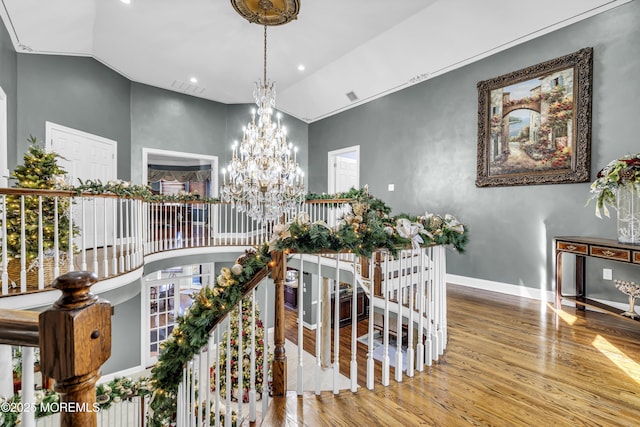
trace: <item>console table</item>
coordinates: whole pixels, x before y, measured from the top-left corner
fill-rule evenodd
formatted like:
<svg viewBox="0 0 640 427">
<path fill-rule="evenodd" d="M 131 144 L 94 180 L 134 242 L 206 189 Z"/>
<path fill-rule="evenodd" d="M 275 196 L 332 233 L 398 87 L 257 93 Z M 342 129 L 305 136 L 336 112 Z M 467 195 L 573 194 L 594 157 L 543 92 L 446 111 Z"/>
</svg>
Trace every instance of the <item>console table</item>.
<svg viewBox="0 0 640 427">
<path fill-rule="evenodd" d="M 619 243 L 617 240 L 599 238 L 564 236 L 554 237 L 556 285 L 555 308 L 560 309 L 562 299 L 573 301 L 583 310 L 587 307 L 593 307 L 611 313 L 620 315 L 621 311 L 618 309 L 594 300 L 587 298 L 585 278 L 585 257 L 592 257 L 640 265 L 640 246 Z M 576 255 L 575 268 L 575 282 L 576 294 L 571 296 L 562 294 L 562 256 L 565 252 Z M 630 317 L 620 316 L 630 320 Z"/>
</svg>

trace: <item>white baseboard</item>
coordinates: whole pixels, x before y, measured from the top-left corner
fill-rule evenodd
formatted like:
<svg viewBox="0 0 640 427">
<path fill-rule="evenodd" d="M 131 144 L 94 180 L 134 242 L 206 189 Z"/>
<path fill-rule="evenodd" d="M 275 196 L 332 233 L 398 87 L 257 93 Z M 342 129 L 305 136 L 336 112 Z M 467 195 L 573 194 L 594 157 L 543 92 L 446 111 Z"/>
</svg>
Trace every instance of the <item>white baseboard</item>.
<svg viewBox="0 0 640 427">
<path fill-rule="evenodd" d="M 550 291 L 531 288 L 505 283 L 470 277 L 451 274 L 447 274 L 446 283 L 470 287 L 473 288 L 502 293 L 510 295 L 549 302 L 553 302 L 555 297 L 554 292 Z"/>
<path fill-rule="evenodd" d="M 555 299 L 555 292 L 546 290 L 540 290 L 522 286 L 470 277 L 451 274 L 447 274 L 446 282 L 448 283 L 478 289 L 497 292 L 509 295 L 522 297 L 542 301 L 553 303 Z M 593 299 L 621 310 L 624 311 L 628 308 L 627 304 L 594 298 Z M 563 301 L 563 305 L 572 306 L 576 305 L 569 301 Z"/>
<path fill-rule="evenodd" d="M 303 322 L 303 327 L 308 328 L 306 329 L 314 330 L 316 329 L 316 325 L 314 324 L 310 324 L 304 321 Z"/>
</svg>

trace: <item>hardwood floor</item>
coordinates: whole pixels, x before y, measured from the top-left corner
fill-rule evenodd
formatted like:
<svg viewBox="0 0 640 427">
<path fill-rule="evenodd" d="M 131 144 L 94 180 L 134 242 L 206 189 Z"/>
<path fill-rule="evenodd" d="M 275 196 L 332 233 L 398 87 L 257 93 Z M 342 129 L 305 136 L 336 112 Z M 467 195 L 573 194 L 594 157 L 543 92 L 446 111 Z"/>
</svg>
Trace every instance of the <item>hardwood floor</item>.
<svg viewBox="0 0 640 427">
<path fill-rule="evenodd" d="M 565 306 L 558 317 L 551 305 L 518 297 L 448 285 L 448 347 L 440 363 L 398 384 L 391 378 L 391 385 L 385 388 L 378 384 L 371 392 L 363 386 L 355 393 L 344 391 L 337 395 L 325 391 L 319 397 L 311 393 L 298 397 L 291 391 L 286 398 L 275 399 L 262 425 L 267 426 L 599 426 L 640 426 L 640 323 L 597 312 L 583 312 Z M 344 327 L 340 351 L 342 355 L 341 371 L 347 375 L 350 346 L 348 338 L 352 328 Z M 287 339 L 296 342 L 295 316 L 287 310 Z M 315 334 L 305 330 L 305 348 L 313 354 Z M 359 376 L 359 384 L 364 386 L 364 371 Z M 366 321 L 358 327 L 366 333 Z M 364 361 L 359 361 L 360 371 L 365 367 Z"/>
</svg>

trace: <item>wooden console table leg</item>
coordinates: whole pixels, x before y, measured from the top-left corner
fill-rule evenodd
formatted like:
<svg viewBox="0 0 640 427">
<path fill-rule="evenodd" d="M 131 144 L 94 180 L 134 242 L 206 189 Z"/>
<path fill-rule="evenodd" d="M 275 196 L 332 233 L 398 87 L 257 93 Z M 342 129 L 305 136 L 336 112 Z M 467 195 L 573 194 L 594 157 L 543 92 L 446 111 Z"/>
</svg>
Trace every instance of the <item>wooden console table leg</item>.
<svg viewBox="0 0 640 427">
<path fill-rule="evenodd" d="M 561 310 L 562 290 L 562 256 L 563 252 L 559 251 L 556 253 L 555 262 L 556 281 L 555 304 L 555 310 Z"/>
<path fill-rule="evenodd" d="M 576 296 L 576 300 L 584 302 L 586 297 L 585 280 L 585 256 L 576 255 L 575 268 L 575 276 Z M 584 310 L 586 309 L 585 304 L 580 304 L 577 308 Z"/>
</svg>

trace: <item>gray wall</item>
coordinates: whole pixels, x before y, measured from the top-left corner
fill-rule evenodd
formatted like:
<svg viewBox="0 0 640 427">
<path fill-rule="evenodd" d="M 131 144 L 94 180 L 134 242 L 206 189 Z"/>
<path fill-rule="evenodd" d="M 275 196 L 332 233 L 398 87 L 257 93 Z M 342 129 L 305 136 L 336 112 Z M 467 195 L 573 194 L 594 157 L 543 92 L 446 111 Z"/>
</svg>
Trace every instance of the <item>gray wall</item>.
<svg viewBox="0 0 640 427">
<path fill-rule="evenodd" d="M 18 54 L 18 80 L 17 93 L 19 98 L 17 115 L 17 144 L 19 157 L 26 149 L 28 135 L 33 135 L 40 141 L 44 141 L 45 133 L 45 120 L 115 140 L 118 144 L 118 177 L 128 180 L 131 168 L 130 149 L 130 131 L 131 127 L 129 94 L 130 90 L 130 81 L 91 58 L 44 55 Z"/>
<path fill-rule="evenodd" d="M 114 306 L 114 314 L 112 317 L 112 340 L 111 357 L 106 361 L 101 370 L 102 374 L 104 375 L 116 372 L 140 365 L 141 357 L 140 353 L 141 349 L 141 329 L 140 325 L 141 319 L 141 305 L 140 282 L 136 281 L 136 286 L 129 285 L 130 289 L 137 287 L 137 294 L 131 298 L 124 302 Z M 108 299 L 108 295 L 103 296 Z"/>
<path fill-rule="evenodd" d="M 14 49 L 9 35 L 4 25 L 0 22 L 0 85 L 7 96 L 7 119 L 8 167 L 11 171 L 16 165 L 17 149 L 13 143 L 16 139 L 17 93 L 17 55 Z"/>
<path fill-rule="evenodd" d="M 357 144 L 361 146 L 361 184 L 367 183 L 373 194 L 387 201 L 396 213 L 421 214 L 425 211 L 453 214 L 470 227 L 471 232 L 467 255 L 450 254 L 448 261 L 448 271 L 455 274 L 542 289 L 551 289 L 552 261 L 552 237 L 558 235 L 587 235 L 615 238 L 615 220 L 598 220 L 593 213 L 593 206 L 583 207 L 589 196 L 589 183 L 495 188 L 476 188 L 477 106 L 477 82 L 573 52 L 588 46 L 594 47 L 592 176 L 609 161 L 627 153 L 638 151 L 636 118 L 640 116 L 640 2 L 632 2 L 615 9 L 372 102 L 310 125 L 310 190 L 316 192 L 327 191 L 327 151 Z M 614 279 L 633 272 L 617 264 L 614 268 Z M 610 291 L 608 295 L 618 296 L 611 282 L 599 283 Z M 590 267 L 596 280 L 601 274 L 596 267 Z M 387 192 L 388 183 L 395 183 L 395 192 Z"/>
<path fill-rule="evenodd" d="M 142 148 L 144 147 L 218 156 L 220 169 L 226 166 L 231 158 L 231 146 L 234 140 L 242 139 L 242 129 L 250 119 L 251 105 L 241 104 L 227 105 L 169 91 L 133 82 L 131 88 L 131 148 L 132 182 L 141 182 L 141 170 L 136 165 L 142 165 Z M 288 130 L 289 140 L 299 147 L 301 155 L 299 159 L 304 170 L 307 170 L 308 140 L 308 131 L 306 123 L 286 115 L 282 119 Z"/>
<path fill-rule="evenodd" d="M 142 147 L 211 155 L 220 155 L 226 141 L 226 105 L 137 83 L 132 83 L 131 88 L 131 155 L 132 181 L 141 184 Z"/>
</svg>

